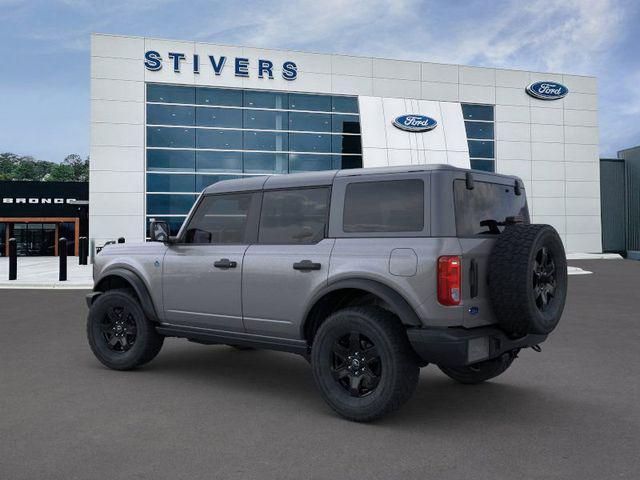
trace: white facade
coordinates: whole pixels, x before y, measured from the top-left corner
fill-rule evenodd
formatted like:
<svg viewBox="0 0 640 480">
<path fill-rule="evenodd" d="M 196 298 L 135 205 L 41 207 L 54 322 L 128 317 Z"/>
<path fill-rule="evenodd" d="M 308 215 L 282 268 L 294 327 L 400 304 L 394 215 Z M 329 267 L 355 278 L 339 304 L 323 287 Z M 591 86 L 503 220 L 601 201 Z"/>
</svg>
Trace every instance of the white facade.
<svg viewBox="0 0 640 480">
<path fill-rule="evenodd" d="M 469 155 L 460 103 L 495 105 L 495 152 L 496 172 L 519 175 L 525 182 L 533 222 L 551 224 L 558 230 L 569 252 L 601 252 L 599 165 L 596 78 L 590 77 L 338 55 L 320 54 L 95 34 L 91 45 L 91 128 L 90 235 L 97 245 L 122 236 L 129 241 L 143 241 L 145 234 L 145 82 L 353 95 L 358 96 L 362 134 L 363 166 L 439 163 L 469 166 Z M 410 133 L 391 126 L 392 119 L 403 114 L 422 114 L 435 118 L 440 124 L 430 132 Z M 525 86 L 537 81 L 556 81 L 569 88 L 566 98 L 552 101 L 539 100 L 526 94 Z M 208 55 L 249 58 L 248 77 L 236 77 L 231 63 L 217 76 L 207 59 Z M 164 67 L 155 72 L 144 66 L 145 51 L 159 51 Z M 274 78 L 258 78 L 257 60 L 267 58 L 275 65 Z M 286 81 L 278 69 L 287 60 L 297 64 L 297 79 Z M 168 57 L 169 52 L 185 53 L 179 72 L 175 72 Z M 194 73 L 193 54 L 200 56 L 199 73 Z"/>
</svg>

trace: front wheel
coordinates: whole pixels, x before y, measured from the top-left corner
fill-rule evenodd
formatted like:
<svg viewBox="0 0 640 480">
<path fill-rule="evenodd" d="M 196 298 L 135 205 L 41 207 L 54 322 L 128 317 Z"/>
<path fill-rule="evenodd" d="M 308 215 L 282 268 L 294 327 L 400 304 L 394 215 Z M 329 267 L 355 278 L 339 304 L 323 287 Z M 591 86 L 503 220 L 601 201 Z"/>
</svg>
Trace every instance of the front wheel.
<svg viewBox="0 0 640 480">
<path fill-rule="evenodd" d="M 439 367 L 441 371 L 451 378 L 463 384 L 478 384 L 490 379 L 494 378 L 505 372 L 511 365 L 516 356 L 516 352 L 507 352 L 496 358 L 488 360 L 471 365 L 460 367 Z"/>
<path fill-rule="evenodd" d="M 153 359 L 159 352 L 163 344 L 164 337 L 157 333 L 153 325 L 146 317 L 136 298 L 128 290 L 120 289 L 114 289 L 106 292 L 98 297 L 91 306 L 87 320 L 87 336 L 91 349 L 100 362 L 109 368 L 117 370 L 128 370 L 142 365 Z"/>
<path fill-rule="evenodd" d="M 416 357 L 408 341 L 405 330 L 396 316 L 382 309 L 374 307 L 355 307 L 341 310 L 331 315 L 319 328 L 312 347 L 311 362 L 315 381 L 324 399 L 332 409 L 345 418 L 355 421 L 371 421 L 397 409 L 408 400 L 414 391 L 418 381 L 419 369 Z"/>
</svg>

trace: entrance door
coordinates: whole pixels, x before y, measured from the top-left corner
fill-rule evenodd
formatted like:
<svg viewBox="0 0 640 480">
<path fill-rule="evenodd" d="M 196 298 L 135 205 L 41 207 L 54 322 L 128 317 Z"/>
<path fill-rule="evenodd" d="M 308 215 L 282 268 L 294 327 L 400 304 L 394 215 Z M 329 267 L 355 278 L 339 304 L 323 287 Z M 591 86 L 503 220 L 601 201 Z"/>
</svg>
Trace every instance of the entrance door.
<svg viewBox="0 0 640 480">
<path fill-rule="evenodd" d="M 54 223 L 16 223 L 13 227 L 13 234 L 16 239 L 17 254 L 20 256 L 51 256 L 55 255 L 56 227 Z"/>
</svg>

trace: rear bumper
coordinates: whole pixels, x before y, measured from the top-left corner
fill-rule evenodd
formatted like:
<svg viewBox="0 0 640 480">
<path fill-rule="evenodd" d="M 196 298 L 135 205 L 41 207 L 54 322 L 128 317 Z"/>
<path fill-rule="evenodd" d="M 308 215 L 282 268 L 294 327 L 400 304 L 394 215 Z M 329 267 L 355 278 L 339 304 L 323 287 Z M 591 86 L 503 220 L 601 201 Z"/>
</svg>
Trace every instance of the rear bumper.
<svg viewBox="0 0 640 480">
<path fill-rule="evenodd" d="M 529 346 L 538 345 L 546 340 L 547 335 L 530 334 L 517 339 L 512 339 L 508 337 L 499 329 L 495 327 L 480 327 L 471 329 L 459 328 L 412 328 L 407 330 L 409 340 L 414 350 L 424 362 L 432 363 L 437 365 L 451 367 L 468 365 L 497 357 L 508 351 Z"/>
</svg>

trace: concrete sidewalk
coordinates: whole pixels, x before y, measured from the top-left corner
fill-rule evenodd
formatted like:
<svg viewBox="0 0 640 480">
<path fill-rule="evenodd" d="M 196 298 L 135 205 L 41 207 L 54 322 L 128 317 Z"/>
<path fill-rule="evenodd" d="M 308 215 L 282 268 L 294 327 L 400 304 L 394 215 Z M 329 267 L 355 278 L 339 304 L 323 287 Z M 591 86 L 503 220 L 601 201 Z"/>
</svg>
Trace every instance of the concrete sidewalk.
<svg viewBox="0 0 640 480">
<path fill-rule="evenodd" d="M 9 258 L 4 257 L 0 259 L 0 288 L 53 289 L 91 289 L 93 285 L 92 270 L 92 265 L 78 265 L 78 257 L 68 257 L 67 264 L 67 281 L 59 282 L 59 257 L 17 257 L 17 281 L 8 281 Z"/>
</svg>

